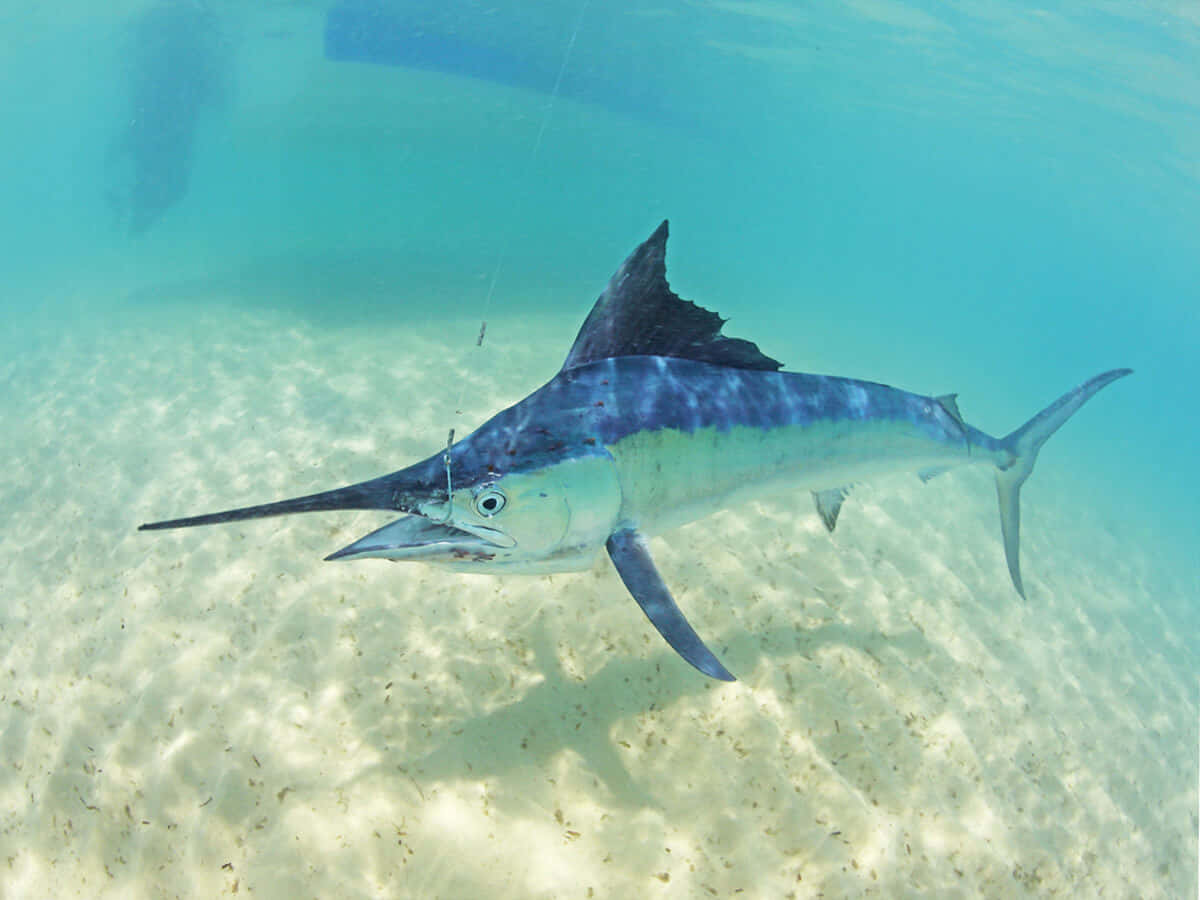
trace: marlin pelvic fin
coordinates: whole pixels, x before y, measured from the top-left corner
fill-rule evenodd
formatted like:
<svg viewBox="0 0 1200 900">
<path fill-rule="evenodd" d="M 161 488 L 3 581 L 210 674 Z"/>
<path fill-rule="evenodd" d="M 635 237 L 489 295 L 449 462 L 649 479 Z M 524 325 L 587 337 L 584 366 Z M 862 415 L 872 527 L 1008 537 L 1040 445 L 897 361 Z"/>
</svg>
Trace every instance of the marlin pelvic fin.
<svg viewBox="0 0 1200 900">
<path fill-rule="evenodd" d="M 698 670 L 713 678 L 726 681 L 736 680 L 707 647 L 685 618 L 656 569 L 643 536 L 633 528 L 624 528 L 616 531 L 607 539 L 606 547 L 621 579 L 654 626 L 673 649 Z"/>
</svg>

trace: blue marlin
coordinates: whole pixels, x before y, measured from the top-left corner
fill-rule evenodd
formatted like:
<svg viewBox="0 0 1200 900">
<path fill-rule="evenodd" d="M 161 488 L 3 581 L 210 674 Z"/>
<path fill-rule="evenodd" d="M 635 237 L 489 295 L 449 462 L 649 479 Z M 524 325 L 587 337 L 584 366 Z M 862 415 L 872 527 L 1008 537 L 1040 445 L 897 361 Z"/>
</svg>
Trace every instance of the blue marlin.
<svg viewBox="0 0 1200 900">
<path fill-rule="evenodd" d="M 750 341 L 723 336 L 723 318 L 676 295 L 667 284 L 665 258 L 668 224 L 665 220 L 614 274 L 587 317 L 561 369 L 549 382 L 441 452 L 397 472 L 337 489 L 283 501 L 143 525 L 142 530 L 187 527 L 301 512 L 346 509 L 392 510 L 406 514 L 327 557 L 330 561 L 372 558 L 418 561 L 481 573 L 556 573 L 589 569 L 604 548 L 629 592 L 671 647 L 702 673 L 718 679 L 735 680 L 689 624 L 654 565 L 646 539 L 749 498 L 776 495 L 785 490 L 810 490 L 823 523 L 832 532 L 850 487 L 875 475 L 908 470 L 927 478 L 960 465 L 988 465 L 995 471 L 1003 545 L 1013 586 L 1024 597 L 1019 561 L 1019 494 L 1044 442 L 1096 392 L 1132 371 L 1118 368 L 1094 377 L 1063 396 L 1006 437 L 993 437 L 964 422 L 954 395 L 927 396 L 852 378 L 786 372 Z"/>
</svg>

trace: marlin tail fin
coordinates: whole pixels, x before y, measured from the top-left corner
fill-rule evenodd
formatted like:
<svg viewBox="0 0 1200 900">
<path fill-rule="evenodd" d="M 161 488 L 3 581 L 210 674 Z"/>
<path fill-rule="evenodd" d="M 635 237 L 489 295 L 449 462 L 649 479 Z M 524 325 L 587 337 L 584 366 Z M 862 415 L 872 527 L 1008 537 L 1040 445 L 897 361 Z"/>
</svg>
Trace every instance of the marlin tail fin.
<svg viewBox="0 0 1200 900">
<path fill-rule="evenodd" d="M 1019 563 L 1019 544 L 1020 522 L 1019 497 L 1021 486 L 1031 473 L 1039 451 L 1043 445 L 1082 405 L 1103 388 L 1114 381 L 1132 373 L 1132 369 L 1124 368 L 1111 370 L 1096 376 L 1064 395 L 998 443 L 1011 454 L 1010 462 L 999 467 L 996 478 L 1003 539 L 1008 568 L 1015 588 L 1025 598 Z"/>
</svg>

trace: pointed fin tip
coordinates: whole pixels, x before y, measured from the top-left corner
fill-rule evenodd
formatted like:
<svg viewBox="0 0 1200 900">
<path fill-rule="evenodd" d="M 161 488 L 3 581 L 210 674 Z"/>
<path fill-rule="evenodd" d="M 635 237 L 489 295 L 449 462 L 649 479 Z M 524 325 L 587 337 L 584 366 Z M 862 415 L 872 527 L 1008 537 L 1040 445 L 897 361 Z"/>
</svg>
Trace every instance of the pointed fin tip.
<svg viewBox="0 0 1200 900">
<path fill-rule="evenodd" d="M 959 409 L 957 402 L 957 394 L 953 393 L 936 397 L 935 400 L 959 426 L 965 428 L 966 424 Z"/>
<path fill-rule="evenodd" d="M 730 682 L 737 680 L 721 663 L 692 628 L 675 602 L 655 566 L 644 538 L 634 528 L 621 528 L 609 536 L 606 546 L 619 576 L 650 621 L 673 649 L 690 664 L 704 674 L 715 679 Z"/>
<path fill-rule="evenodd" d="M 1020 488 L 1027 476 L 1009 471 L 999 471 L 996 478 L 997 494 L 999 505 L 1001 524 L 1001 533 L 1007 566 L 1013 586 L 1022 599 L 1026 597 L 1020 570 L 1019 546 L 1020 542 Z"/>
<path fill-rule="evenodd" d="M 671 290 L 666 278 L 665 254 L 670 223 L 665 218 L 657 229 L 630 254 L 614 274 L 588 314 L 561 369 L 566 370 L 600 360 L 637 355 L 681 358 L 733 368 L 773 371 L 782 368 L 782 363 L 767 356 L 752 341 L 724 336 L 720 332 L 726 320 L 716 313 L 680 297 Z"/>
<path fill-rule="evenodd" d="M 828 490 L 812 492 L 816 507 L 824 525 L 830 533 L 834 532 L 842 504 L 849 494 L 849 488 L 836 488 Z"/>
<path fill-rule="evenodd" d="M 996 481 L 1002 536 L 1007 566 L 1013 586 L 1023 600 L 1027 600 L 1020 569 L 1020 489 L 1031 473 L 1039 451 L 1046 441 L 1090 399 L 1103 388 L 1117 380 L 1133 373 L 1132 368 L 1117 368 L 1099 374 L 1060 397 L 1003 440 L 1009 447 L 1013 457 L 1005 467 L 996 469 Z"/>
</svg>

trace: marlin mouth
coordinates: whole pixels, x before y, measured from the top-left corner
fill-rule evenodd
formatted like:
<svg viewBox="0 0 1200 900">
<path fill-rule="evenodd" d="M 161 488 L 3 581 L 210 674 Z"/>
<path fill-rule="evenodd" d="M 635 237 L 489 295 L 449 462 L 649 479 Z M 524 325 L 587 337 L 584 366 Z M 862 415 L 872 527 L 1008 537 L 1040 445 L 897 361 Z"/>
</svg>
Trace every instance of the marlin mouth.
<svg viewBox="0 0 1200 900">
<path fill-rule="evenodd" d="M 497 549 L 516 545 L 511 537 L 492 528 L 471 524 L 469 531 L 447 522 L 436 521 L 420 514 L 413 514 L 402 517 L 368 534 L 349 545 L 326 557 L 326 561 L 371 558 L 433 562 L 472 561 L 487 561 L 495 558 Z"/>
</svg>

